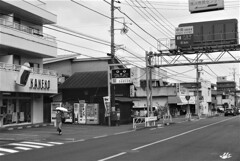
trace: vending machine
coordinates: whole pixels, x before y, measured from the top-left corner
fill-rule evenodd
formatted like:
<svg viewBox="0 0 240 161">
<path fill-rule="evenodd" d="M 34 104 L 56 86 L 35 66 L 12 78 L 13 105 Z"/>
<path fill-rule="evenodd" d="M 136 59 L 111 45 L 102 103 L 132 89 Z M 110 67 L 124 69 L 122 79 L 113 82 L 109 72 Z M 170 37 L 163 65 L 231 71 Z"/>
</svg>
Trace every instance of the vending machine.
<svg viewBox="0 0 240 161">
<path fill-rule="evenodd" d="M 99 124 L 99 104 L 87 104 L 86 113 L 86 118 L 87 124 Z"/>
<path fill-rule="evenodd" d="M 79 113 L 78 117 L 79 115 L 78 119 L 78 123 L 81 124 L 86 124 L 86 110 L 87 104 L 85 103 L 77 103 L 79 104 L 79 108 L 78 115 Z"/>
</svg>

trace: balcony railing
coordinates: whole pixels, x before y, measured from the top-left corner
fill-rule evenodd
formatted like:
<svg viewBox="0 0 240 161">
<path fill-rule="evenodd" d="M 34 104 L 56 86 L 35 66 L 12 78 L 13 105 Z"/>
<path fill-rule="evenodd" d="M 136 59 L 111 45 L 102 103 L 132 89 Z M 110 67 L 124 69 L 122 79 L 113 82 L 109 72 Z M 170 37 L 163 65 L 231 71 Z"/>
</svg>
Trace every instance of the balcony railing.
<svg viewBox="0 0 240 161">
<path fill-rule="evenodd" d="M 0 18 L 0 25 L 2 25 L 6 27 L 12 28 L 26 33 L 30 34 L 34 36 L 36 36 L 43 39 L 54 42 L 56 41 L 56 38 L 53 36 L 46 34 L 43 33 L 36 29 L 14 22 L 8 21 L 6 19 L 2 18 Z"/>
<path fill-rule="evenodd" d="M 13 71 L 20 71 L 21 67 L 21 65 L 12 64 L 8 64 L 3 62 L 0 62 L 0 70 Z M 53 70 L 49 70 L 40 68 L 30 68 L 32 69 L 31 72 L 35 74 L 40 74 L 44 75 L 57 76 L 57 72 Z"/>
</svg>

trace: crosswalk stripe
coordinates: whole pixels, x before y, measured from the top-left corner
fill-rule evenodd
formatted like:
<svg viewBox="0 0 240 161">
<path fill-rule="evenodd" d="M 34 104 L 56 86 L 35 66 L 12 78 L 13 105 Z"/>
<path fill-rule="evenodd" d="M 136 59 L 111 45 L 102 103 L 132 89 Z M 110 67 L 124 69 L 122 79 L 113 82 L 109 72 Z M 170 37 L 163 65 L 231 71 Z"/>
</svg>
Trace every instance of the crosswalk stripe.
<svg viewBox="0 0 240 161">
<path fill-rule="evenodd" d="M 20 143 L 29 144 L 39 145 L 46 146 L 55 146 L 51 144 L 42 143 L 36 142 L 28 142 L 24 141 L 26 142 L 22 142 Z"/>
<path fill-rule="evenodd" d="M 6 155 L 4 153 L 0 153 L 0 156 Z"/>
<path fill-rule="evenodd" d="M 48 142 L 48 143 L 60 145 L 64 143 L 58 142 Z"/>
<path fill-rule="evenodd" d="M 31 150 L 33 148 L 23 147 L 15 147 L 15 149 L 26 150 Z"/>
<path fill-rule="evenodd" d="M 17 153 L 18 151 L 11 149 L 4 148 L 0 148 L 0 151 L 11 153 Z"/>
<path fill-rule="evenodd" d="M 28 147 L 37 148 L 43 148 L 43 146 L 32 145 L 19 143 L 12 143 L 7 145 L 20 146 Z"/>
</svg>

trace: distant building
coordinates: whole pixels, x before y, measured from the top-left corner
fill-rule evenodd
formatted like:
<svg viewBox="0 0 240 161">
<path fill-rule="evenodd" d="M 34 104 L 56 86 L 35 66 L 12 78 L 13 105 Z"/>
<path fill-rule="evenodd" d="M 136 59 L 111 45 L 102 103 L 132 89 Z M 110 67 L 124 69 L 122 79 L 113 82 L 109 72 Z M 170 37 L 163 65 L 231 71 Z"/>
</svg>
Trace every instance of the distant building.
<svg viewBox="0 0 240 161">
<path fill-rule="evenodd" d="M 224 81 L 217 82 L 217 103 L 219 107 L 223 107 L 224 109 L 228 108 L 232 108 L 234 105 L 235 107 L 236 97 L 237 99 L 236 94 L 236 82 L 234 81 L 226 81 L 228 80 Z"/>
</svg>

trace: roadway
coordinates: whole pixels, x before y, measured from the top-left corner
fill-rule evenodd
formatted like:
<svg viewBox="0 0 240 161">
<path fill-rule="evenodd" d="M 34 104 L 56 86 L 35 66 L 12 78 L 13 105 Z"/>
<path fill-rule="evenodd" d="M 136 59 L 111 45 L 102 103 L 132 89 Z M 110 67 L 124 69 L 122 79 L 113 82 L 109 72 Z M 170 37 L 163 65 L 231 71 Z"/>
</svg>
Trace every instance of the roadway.
<svg viewBox="0 0 240 161">
<path fill-rule="evenodd" d="M 76 139 L 54 146 L 50 146 L 42 148 L 38 148 L 31 150 L 24 150 L 6 155 L 0 156 L 0 160 L 9 161 L 91 161 L 160 161 L 158 160 L 167 161 L 218 161 L 223 160 L 236 161 L 240 160 L 240 116 L 234 117 L 216 117 L 179 123 L 174 124 L 170 126 L 149 128 L 133 131 L 119 132 L 112 135 L 103 135 L 86 139 L 82 138 L 76 133 Z M 46 138 L 43 140 L 39 140 L 43 143 L 53 143 L 52 138 Z M 13 145 L 5 144 L 1 148 L 12 148 L 14 144 Z"/>
</svg>

